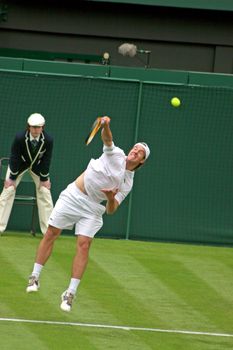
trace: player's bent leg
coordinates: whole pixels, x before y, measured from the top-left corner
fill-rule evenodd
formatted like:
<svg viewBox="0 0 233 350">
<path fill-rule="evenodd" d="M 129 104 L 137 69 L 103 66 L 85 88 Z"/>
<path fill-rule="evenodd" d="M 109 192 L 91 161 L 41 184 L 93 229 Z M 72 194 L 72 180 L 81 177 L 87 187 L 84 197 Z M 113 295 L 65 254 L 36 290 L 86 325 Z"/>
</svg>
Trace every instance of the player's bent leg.
<svg viewBox="0 0 233 350">
<path fill-rule="evenodd" d="M 73 301 L 75 297 L 77 287 L 86 269 L 88 261 L 89 255 L 89 250 L 91 245 L 92 239 L 92 238 L 80 235 L 78 235 L 77 240 L 76 250 L 76 254 L 73 260 L 72 273 L 72 279 L 70 280 L 75 280 L 77 281 L 76 288 L 71 290 L 70 286 L 66 291 L 62 293 L 61 298 L 61 302 L 62 300 L 60 307 L 63 311 L 70 312 L 71 310 Z"/>
<path fill-rule="evenodd" d="M 78 235 L 77 238 L 76 248 L 76 252 L 75 256 L 73 260 L 72 271 L 72 277 L 75 278 L 81 279 L 86 269 L 88 261 L 90 247 L 93 239 L 89 237 L 81 235 Z"/>
<path fill-rule="evenodd" d="M 30 277 L 29 278 L 28 285 L 26 289 L 27 292 L 36 292 L 38 291 L 40 287 L 39 278 L 40 273 L 43 267 L 50 256 L 51 255 L 55 240 L 60 234 L 62 230 L 52 226 L 49 226 L 46 233 L 40 243 L 37 251 L 36 260 L 33 271 Z"/>
<path fill-rule="evenodd" d="M 43 238 L 40 242 L 37 252 L 36 257 L 36 263 L 41 264 L 39 265 L 44 265 L 50 256 L 52 252 L 55 240 L 57 239 L 60 234 L 62 230 L 60 229 L 49 225 L 46 233 Z"/>
</svg>

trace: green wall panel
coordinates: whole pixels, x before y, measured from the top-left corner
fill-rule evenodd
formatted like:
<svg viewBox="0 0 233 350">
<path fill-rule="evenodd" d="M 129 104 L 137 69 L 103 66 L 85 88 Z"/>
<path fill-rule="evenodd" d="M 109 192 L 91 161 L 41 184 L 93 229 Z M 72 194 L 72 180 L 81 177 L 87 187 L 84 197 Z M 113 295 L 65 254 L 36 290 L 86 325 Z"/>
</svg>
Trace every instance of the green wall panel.
<svg viewBox="0 0 233 350">
<path fill-rule="evenodd" d="M 174 82 L 177 84 L 184 84 L 188 83 L 188 72 L 178 71 L 169 71 L 153 69 L 143 68 L 130 68 L 115 66 L 110 66 L 110 72 L 109 74 L 111 78 L 132 79 L 141 80 L 141 81 L 164 82 Z"/>
<path fill-rule="evenodd" d="M 194 85 L 195 85 L 216 86 L 214 87 L 222 86 L 229 87 L 233 88 L 233 75 L 227 74 L 218 74 L 200 73 L 190 72 L 189 75 L 189 84 Z"/>
<path fill-rule="evenodd" d="M 52 73 L 62 74 L 81 75 L 97 77 L 103 77 L 108 76 L 108 72 L 109 68 L 107 65 L 95 65 L 76 63 L 55 62 L 49 61 L 34 60 L 30 60 L 24 59 L 24 64 L 23 71 L 41 72 Z"/>
<path fill-rule="evenodd" d="M 0 57 L 0 69 L 21 70 L 23 69 L 23 59 L 19 58 L 12 58 L 6 57 L 8 58 L 2 57 Z"/>
<path fill-rule="evenodd" d="M 134 190 L 115 215 L 105 217 L 104 226 L 97 236 L 122 238 L 139 239 L 165 241 L 226 244 L 233 244 L 233 221 L 232 151 L 233 146 L 232 131 L 233 89 L 229 87 L 230 77 L 226 76 L 226 86 L 222 75 L 220 80 L 211 76 L 213 84 L 206 85 L 208 76 L 195 75 L 195 82 L 205 78 L 205 84 L 190 84 L 191 76 L 188 76 L 189 83 L 145 82 L 135 79 L 62 75 L 54 67 L 55 74 L 48 74 L 37 72 L 20 72 L 0 71 L 1 126 L 0 131 L 0 156 L 9 156 L 11 142 L 16 132 L 26 127 L 27 117 L 34 112 L 41 112 L 46 117 L 46 130 L 54 136 L 54 152 L 51 170 L 52 194 L 55 202 L 61 191 L 85 169 L 90 159 L 99 156 L 103 148 L 99 134 L 88 147 L 83 142 L 94 119 L 100 115 L 109 115 L 112 119 L 111 123 L 114 137 L 114 142 L 128 152 L 135 140 L 148 142 L 151 149 L 151 155 L 146 165 L 136 173 Z M 30 208 L 14 207 L 8 229 L 29 230 Z M 170 101 L 175 95 L 181 99 L 181 106 L 177 109 L 171 105 Z M 216 86 L 217 82 L 224 86 Z M 187 73 L 182 78 L 187 78 Z"/>
<path fill-rule="evenodd" d="M 143 238 L 168 241 L 229 243 L 233 243 L 233 215 L 232 156 L 233 140 L 232 136 L 233 122 L 232 116 L 233 106 L 233 90 L 229 89 L 192 86 L 155 86 L 144 83 L 143 92 L 139 138 L 147 140 L 152 149 L 151 158 L 140 176 L 142 181 L 138 177 L 133 195 L 133 201 L 130 231 L 130 238 L 139 239 L 143 233 Z M 181 100 L 181 105 L 178 109 L 171 106 L 170 99 L 174 96 L 178 96 Z M 149 184 L 144 178 L 150 179 Z"/>
<path fill-rule="evenodd" d="M 84 144 L 85 138 L 94 119 L 100 115 L 110 115 L 112 119 L 112 126 L 114 134 L 114 141 L 126 150 L 132 145 L 134 138 L 135 123 L 138 95 L 138 84 L 130 82 L 116 81 L 115 82 L 102 79 L 95 79 L 76 77 L 72 77 L 19 73 L 8 73 L 0 72 L 1 114 L 4 121 L 0 130 L 1 155 L 9 155 L 11 143 L 16 132 L 26 127 L 27 117 L 34 112 L 41 112 L 46 117 L 46 130 L 54 136 L 54 152 L 51 170 L 52 193 L 55 201 L 58 197 L 59 193 L 85 169 L 91 157 L 98 157 L 102 151 L 102 143 L 98 135 L 88 147 Z M 114 216 L 106 219 L 105 232 L 110 235 L 124 236 L 126 229 L 127 206 L 124 204 L 119 212 Z M 26 228 L 28 223 L 22 222 L 22 215 L 12 218 L 9 228 Z M 16 207 L 15 214 L 20 210 Z"/>
</svg>

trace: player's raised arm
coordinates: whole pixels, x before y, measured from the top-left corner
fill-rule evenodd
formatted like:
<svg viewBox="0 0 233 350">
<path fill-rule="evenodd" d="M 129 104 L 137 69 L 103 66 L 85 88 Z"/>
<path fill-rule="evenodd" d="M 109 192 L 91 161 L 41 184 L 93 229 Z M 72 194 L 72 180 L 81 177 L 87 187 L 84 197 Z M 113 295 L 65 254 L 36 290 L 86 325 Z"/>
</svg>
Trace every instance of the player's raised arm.
<svg viewBox="0 0 233 350">
<path fill-rule="evenodd" d="M 111 119 L 107 116 L 105 116 L 101 118 L 102 129 L 101 134 L 102 140 L 105 145 L 109 147 L 112 145 L 113 138 L 112 137 L 112 133 L 110 129 L 110 121 Z"/>
</svg>

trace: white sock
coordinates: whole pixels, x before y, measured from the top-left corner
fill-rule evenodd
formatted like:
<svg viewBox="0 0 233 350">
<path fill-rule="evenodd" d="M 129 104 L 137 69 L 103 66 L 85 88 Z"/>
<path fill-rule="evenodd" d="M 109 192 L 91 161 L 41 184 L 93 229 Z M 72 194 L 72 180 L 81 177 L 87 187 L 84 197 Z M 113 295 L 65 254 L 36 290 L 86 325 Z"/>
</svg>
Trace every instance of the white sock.
<svg viewBox="0 0 233 350">
<path fill-rule="evenodd" d="M 77 289 L 80 282 L 80 279 L 72 278 L 71 278 L 69 287 L 68 288 L 68 292 L 72 293 L 74 296 L 76 293 Z"/>
<path fill-rule="evenodd" d="M 35 263 L 34 266 L 32 273 L 32 275 L 36 277 L 37 278 L 39 278 L 41 271 L 43 267 L 44 266 L 37 263 Z"/>
</svg>

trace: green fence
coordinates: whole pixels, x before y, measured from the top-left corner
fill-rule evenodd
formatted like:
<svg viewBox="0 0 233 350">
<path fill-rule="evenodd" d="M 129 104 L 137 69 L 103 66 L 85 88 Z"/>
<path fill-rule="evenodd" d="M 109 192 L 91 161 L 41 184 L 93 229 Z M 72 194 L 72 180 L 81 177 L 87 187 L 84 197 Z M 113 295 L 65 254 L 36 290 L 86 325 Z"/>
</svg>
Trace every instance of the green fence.
<svg viewBox="0 0 233 350">
<path fill-rule="evenodd" d="M 55 64 L 52 70 L 53 74 L 49 74 L 51 61 L 44 65 L 28 60 L 22 60 L 20 69 L 18 60 L 12 62 L 17 65 L 13 69 L 8 60 L 8 67 L 0 61 L 1 116 L 0 141 L 0 155 L 9 156 L 11 142 L 16 132 L 24 128 L 28 115 L 34 112 L 41 112 L 46 117 L 46 130 L 54 136 L 54 152 L 51 170 L 52 192 L 55 202 L 61 191 L 83 171 L 91 157 L 95 158 L 101 153 L 102 145 L 100 138 L 96 137 L 88 147 L 84 143 L 85 137 L 94 118 L 99 115 L 111 115 L 114 141 L 127 152 L 136 140 L 143 140 L 149 144 L 151 149 L 151 156 L 146 165 L 136 173 L 133 191 L 114 216 L 105 216 L 104 225 L 97 236 L 162 241 L 225 244 L 233 244 L 233 199 L 232 158 L 233 140 L 232 136 L 233 120 L 233 82 L 231 76 L 216 75 L 214 84 L 214 75 L 205 76 L 186 72 L 169 72 L 165 72 L 150 70 L 128 71 L 127 79 L 122 77 L 126 70 L 115 67 L 84 65 L 78 75 L 78 65 L 67 66 Z M 27 220 L 30 208 L 14 207 L 8 229 L 27 230 L 30 224 Z M 181 100 L 181 106 L 176 108 L 171 105 L 170 100 L 177 95 Z M 202 79 L 202 85 L 198 85 L 198 78 Z M 160 78 L 150 81 L 155 75 Z"/>
</svg>

